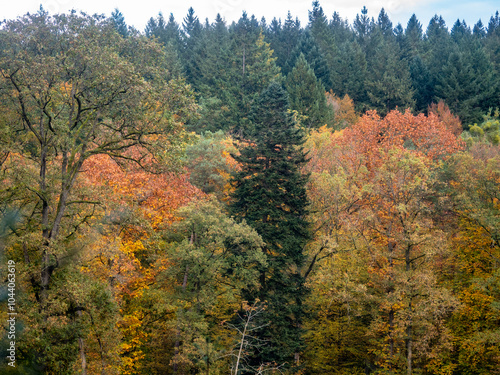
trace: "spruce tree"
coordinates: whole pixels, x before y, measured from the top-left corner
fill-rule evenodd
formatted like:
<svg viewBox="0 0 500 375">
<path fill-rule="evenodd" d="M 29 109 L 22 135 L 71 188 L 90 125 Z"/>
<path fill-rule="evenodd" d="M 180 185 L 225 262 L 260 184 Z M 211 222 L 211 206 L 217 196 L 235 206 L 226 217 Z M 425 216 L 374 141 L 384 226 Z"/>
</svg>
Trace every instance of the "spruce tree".
<svg viewBox="0 0 500 375">
<path fill-rule="evenodd" d="M 442 69 L 441 75 L 436 79 L 435 94 L 435 101 L 443 100 L 449 106 L 453 113 L 459 116 L 465 127 L 481 120 L 483 114 L 487 112 L 489 108 L 493 108 L 498 105 L 499 89 L 498 81 L 496 73 L 486 51 L 480 46 L 478 41 L 466 44 L 461 48 L 456 47 L 449 57 Z"/>
<path fill-rule="evenodd" d="M 111 18 L 114 25 L 119 34 L 123 36 L 124 37 L 128 37 L 129 35 L 129 31 L 123 15 L 118 9 L 119 8 L 115 8 L 111 15 Z"/>
<path fill-rule="evenodd" d="M 326 15 L 324 13 L 322 8 L 319 4 L 319 1 L 315 0 L 312 5 L 313 5 L 312 11 L 309 11 L 309 23 L 308 28 L 314 40 L 322 54 L 323 54 L 330 73 L 332 72 L 332 67 L 331 65 L 334 59 L 338 54 L 336 43 L 332 30 L 329 26 Z M 322 79 L 324 85 L 327 90 L 332 89 L 332 82 L 330 76 L 329 79 Z"/>
<path fill-rule="evenodd" d="M 303 313 L 303 303 L 306 293 L 303 276 L 299 274 L 305 258 L 303 250 L 309 236 L 308 224 L 306 220 L 307 206 L 306 185 L 308 176 L 302 174 L 300 170 L 307 160 L 302 149 L 303 135 L 288 111 L 288 102 L 286 93 L 278 82 L 272 82 L 267 89 L 262 92 L 253 108 L 252 126 L 246 129 L 244 136 L 248 146 L 240 150 L 242 154 L 235 156 L 243 168 L 233 176 L 234 187 L 233 200 L 230 208 L 233 215 L 257 230 L 266 244 L 267 266 L 262 268 L 260 278 L 261 284 L 258 295 L 246 295 L 249 301 L 258 298 L 267 305 L 259 325 L 268 325 L 253 333 L 263 345 L 254 352 L 248 362 L 251 367 L 256 368 L 264 364 L 272 364 L 286 368 L 297 369 L 295 362 L 302 348 L 301 329 Z"/>
<path fill-rule="evenodd" d="M 491 60 L 495 67 L 497 72 L 500 72 L 500 16 L 498 10 L 495 15 L 490 18 L 487 29 L 485 44 L 486 50 L 487 50 Z"/>
<path fill-rule="evenodd" d="M 283 74 L 287 75 L 293 69 L 300 54 L 303 54 L 306 60 L 313 70 L 316 76 L 323 84 L 327 88 L 332 87 L 331 77 L 331 73 L 324 54 L 317 44 L 309 31 L 306 31 L 302 36 L 299 42 L 293 50 L 283 70 Z"/>
<path fill-rule="evenodd" d="M 371 37 L 373 51 L 373 55 L 369 55 L 367 59 L 369 70 L 368 78 L 365 83 L 366 90 L 370 101 L 370 105 L 380 113 L 384 115 L 397 107 L 404 108 L 413 107 L 415 103 L 413 96 L 414 91 L 411 85 L 412 83 L 408 63 L 400 57 L 399 45 L 396 41 L 384 37 L 380 29 L 375 27 Z"/>
<path fill-rule="evenodd" d="M 292 110 L 296 110 L 301 115 L 305 117 L 301 122 L 308 128 L 316 128 L 331 122 L 333 119 L 333 111 L 327 106 L 325 94 L 325 89 L 322 83 L 316 77 L 313 70 L 307 62 L 303 54 L 301 54 L 295 66 L 286 79 L 286 87 L 290 100 L 290 106 Z"/>
<path fill-rule="evenodd" d="M 414 13 L 409 20 L 406 29 L 404 33 L 403 41 L 401 46 L 402 54 L 403 58 L 407 59 L 407 61 L 411 61 L 414 57 L 419 56 L 421 57 L 423 53 L 423 30 L 421 24 Z"/>
<path fill-rule="evenodd" d="M 333 92 L 340 96 L 347 94 L 353 99 L 359 111 L 363 111 L 369 107 L 369 100 L 367 95 L 365 83 L 368 77 L 368 68 L 365 54 L 356 39 L 345 41 L 339 45 L 339 53 L 334 62 L 333 87 Z"/>
</svg>

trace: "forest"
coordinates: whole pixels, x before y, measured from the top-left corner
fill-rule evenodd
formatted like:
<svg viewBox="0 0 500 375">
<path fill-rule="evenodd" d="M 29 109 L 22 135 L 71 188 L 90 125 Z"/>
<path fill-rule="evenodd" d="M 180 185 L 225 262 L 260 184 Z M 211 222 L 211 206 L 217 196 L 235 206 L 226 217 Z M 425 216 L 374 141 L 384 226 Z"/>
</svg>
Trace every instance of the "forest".
<svg viewBox="0 0 500 375">
<path fill-rule="evenodd" d="M 313 1 L 306 26 L 288 12 L 286 19 L 260 20 L 243 12 L 239 20 L 228 24 L 220 14 L 213 20 L 200 20 L 192 7 L 181 22 L 160 13 L 150 18 L 144 32 L 129 26 L 118 8 L 109 16 L 80 13 L 50 14 L 43 9 L 0 23 L 0 315 L 0 374 L 163 375 L 205 374 L 342 375 L 483 375 L 500 373 L 500 16 L 497 10 L 486 25 L 480 20 L 472 27 L 459 20 L 450 27 L 436 14 L 425 28 L 414 14 L 405 26 L 394 25 L 383 8 L 375 20 L 364 6 L 351 24 L 339 14 L 326 15 L 318 1 Z"/>
</svg>

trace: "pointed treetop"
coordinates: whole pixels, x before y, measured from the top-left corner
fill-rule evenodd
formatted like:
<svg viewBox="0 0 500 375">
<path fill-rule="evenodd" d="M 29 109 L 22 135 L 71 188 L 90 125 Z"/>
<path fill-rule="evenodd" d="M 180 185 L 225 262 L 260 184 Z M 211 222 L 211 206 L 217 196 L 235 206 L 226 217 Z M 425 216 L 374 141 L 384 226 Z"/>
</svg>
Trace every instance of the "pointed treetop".
<svg viewBox="0 0 500 375">
<path fill-rule="evenodd" d="M 119 34 L 123 36 L 123 37 L 127 37 L 129 34 L 128 27 L 126 23 L 123 14 L 117 9 L 119 8 L 115 8 L 111 15 L 112 20 L 115 27 Z"/>
<path fill-rule="evenodd" d="M 413 14 L 410 18 L 407 24 L 407 27 L 405 31 L 405 35 L 411 35 L 418 36 L 418 38 L 422 38 L 422 32 L 423 32 L 421 23 L 418 20 L 415 14 Z"/>
<path fill-rule="evenodd" d="M 488 25 L 487 36 L 491 36 L 495 35 L 500 36 L 500 20 L 499 11 L 496 11 L 496 14 L 490 18 Z"/>
<path fill-rule="evenodd" d="M 384 9 L 385 8 L 382 8 L 379 14 L 377 22 L 377 26 L 381 29 L 382 33 L 386 36 L 394 34 L 393 33 L 393 25 Z"/>
<path fill-rule="evenodd" d="M 327 19 L 325 15 L 321 6 L 320 5 L 318 0 L 316 0 L 312 2 L 313 7 L 312 11 L 309 11 L 309 20 L 310 26 L 312 26 L 316 23 L 321 23 L 325 24 L 327 23 Z"/>
<path fill-rule="evenodd" d="M 370 32 L 372 27 L 373 22 L 367 15 L 368 11 L 365 5 L 364 5 L 361 11 L 362 15 L 357 14 L 354 22 L 353 23 L 353 27 L 356 32 L 358 36 L 363 37 L 367 36 Z"/>
<path fill-rule="evenodd" d="M 473 34 L 475 37 L 482 38 L 486 36 L 486 30 L 480 18 L 477 23 L 474 25 L 473 30 Z"/>
<path fill-rule="evenodd" d="M 426 31 L 426 36 L 429 38 L 434 38 L 444 36 L 445 34 L 448 35 L 448 30 L 446 26 L 446 24 L 442 16 L 435 15 L 430 21 Z"/>
<path fill-rule="evenodd" d="M 454 24 L 451 30 L 451 35 L 453 39 L 457 42 L 461 40 L 465 37 L 471 34 L 471 30 L 470 29 L 467 25 L 465 21 L 466 20 L 460 21 L 458 18 L 457 20 Z"/>
<path fill-rule="evenodd" d="M 199 20 L 197 16 L 195 16 L 194 11 L 194 10 L 191 6 L 188 10 L 188 14 L 186 16 L 183 21 L 183 30 L 185 34 L 189 37 L 195 36 L 201 29 L 201 25 Z"/>
</svg>

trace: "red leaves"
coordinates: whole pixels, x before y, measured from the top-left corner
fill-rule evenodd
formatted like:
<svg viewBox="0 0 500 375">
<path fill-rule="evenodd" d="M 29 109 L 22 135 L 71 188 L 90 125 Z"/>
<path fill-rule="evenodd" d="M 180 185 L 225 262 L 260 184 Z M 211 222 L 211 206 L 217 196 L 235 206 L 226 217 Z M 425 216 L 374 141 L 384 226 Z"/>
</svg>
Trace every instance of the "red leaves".
<svg viewBox="0 0 500 375">
<path fill-rule="evenodd" d="M 462 149 L 464 144 L 437 115 L 431 112 L 428 117 L 422 114 L 414 116 L 408 109 L 404 114 L 394 109 L 383 119 L 374 111 L 367 112 L 356 125 L 345 130 L 339 141 L 339 145 L 353 147 L 359 153 L 365 156 L 369 162 L 367 166 L 376 167 L 381 163 L 380 150 L 395 148 L 413 150 L 432 159 L 438 159 Z"/>
<path fill-rule="evenodd" d="M 107 155 L 96 155 L 86 161 L 83 168 L 85 177 L 91 184 L 111 187 L 112 195 L 106 198 L 118 203 L 139 206 L 144 215 L 150 222 L 154 230 L 175 220 L 174 212 L 180 207 L 184 206 L 194 198 L 203 194 L 197 188 L 190 184 L 186 175 L 177 175 L 169 173 L 154 174 L 132 166 L 123 167 Z"/>
</svg>

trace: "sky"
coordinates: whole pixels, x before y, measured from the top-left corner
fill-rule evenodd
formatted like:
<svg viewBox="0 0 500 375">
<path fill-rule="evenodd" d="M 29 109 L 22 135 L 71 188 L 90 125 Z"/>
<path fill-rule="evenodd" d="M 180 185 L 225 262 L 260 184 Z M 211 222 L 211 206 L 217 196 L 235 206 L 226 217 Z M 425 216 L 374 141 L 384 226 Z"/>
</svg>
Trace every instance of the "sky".
<svg viewBox="0 0 500 375">
<path fill-rule="evenodd" d="M 124 1 L 111 0 L 3 0 L 0 9 L 0 19 L 13 19 L 28 12 L 33 13 L 37 11 L 41 5 L 51 14 L 67 12 L 72 9 L 80 10 L 90 14 L 98 13 L 108 15 L 117 7 L 124 16 L 127 24 L 131 25 L 143 32 L 149 18 L 156 17 L 161 11 L 167 20 L 171 12 L 180 25 L 191 5 L 199 19 L 204 22 L 207 17 L 212 23 L 217 13 L 221 14 L 228 24 L 239 19 L 244 9 L 250 15 L 254 14 L 259 21 L 264 15 L 268 23 L 275 17 L 284 20 L 289 10 L 293 17 L 299 17 L 302 26 L 306 26 L 308 19 L 308 11 L 312 9 L 312 1 L 296 0 L 255 0 L 251 1 L 239 0 L 179 0 L 175 1 L 167 0 L 128 0 Z M 498 0 L 468 1 L 458 0 L 320 0 L 320 4 L 330 20 L 334 11 L 338 12 L 343 19 L 347 19 L 351 24 L 364 5 L 368 8 L 368 16 L 376 18 L 383 7 L 394 25 L 401 23 L 404 29 L 410 17 L 414 12 L 425 30 L 434 14 L 442 15 L 450 30 L 457 19 L 464 20 L 471 28 L 480 18 L 486 27 L 490 18 L 500 7 Z"/>
</svg>

